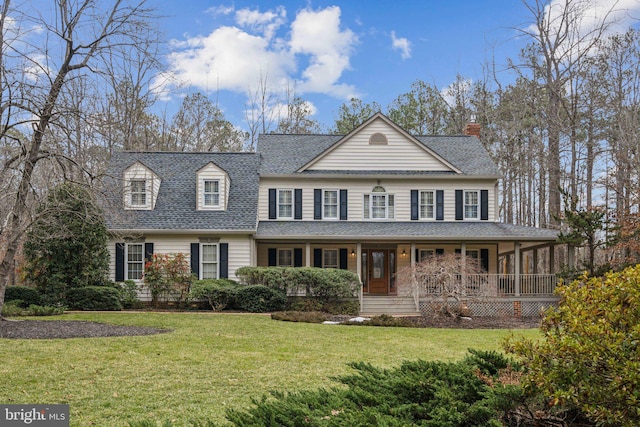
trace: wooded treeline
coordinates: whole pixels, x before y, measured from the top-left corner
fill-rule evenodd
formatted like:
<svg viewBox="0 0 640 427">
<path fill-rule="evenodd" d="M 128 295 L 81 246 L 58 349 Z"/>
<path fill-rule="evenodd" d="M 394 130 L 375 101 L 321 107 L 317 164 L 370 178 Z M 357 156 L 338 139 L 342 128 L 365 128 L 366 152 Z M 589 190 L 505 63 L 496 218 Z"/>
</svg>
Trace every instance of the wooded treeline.
<svg viewBox="0 0 640 427">
<path fill-rule="evenodd" d="M 613 31 L 615 5 L 585 32 L 583 19 L 589 0 L 565 0 L 548 9 L 542 0 L 526 0 L 531 26 L 520 30 L 524 47 L 517 58 L 499 58 L 510 65 L 503 71 L 487 65 L 485 75 L 480 81 L 453 75 L 454 83 L 444 89 L 418 78 L 410 88 L 398 88 L 399 96 L 387 107 L 353 98 L 341 106 L 333 124 L 321 124 L 313 119 L 311 106 L 291 88 L 282 93 L 261 80 L 247 96 L 244 123 L 230 123 L 213 100 L 197 91 L 183 98 L 176 114 L 158 113 L 159 100 L 167 95 L 163 79 L 172 79 L 162 63 L 164 45 L 154 12 L 146 8 L 144 0 L 78 1 L 54 0 L 50 11 L 38 12 L 27 3 L 5 0 L 0 11 L 0 302 L 7 282 L 13 273 L 21 239 L 35 217 L 36 207 L 54 186 L 67 180 L 97 185 L 111 155 L 116 150 L 234 151 L 253 150 L 259 133 L 346 133 L 379 110 L 412 134 L 460 134 L 473 114 L 481 125 L 481 139 L 505 176 L 501 183 L 500 215 L 503 222 L 563 229 L 580 227 L 563 220 L 565 208 L 575 212 L 601 212 L 598 231 L 582 241 L 598 247 L 611 243 L 596 262 L 618 265 L 640 261 L 639 226 L 640 33 L 632 27 L 623 33 Z"/>
</svg>

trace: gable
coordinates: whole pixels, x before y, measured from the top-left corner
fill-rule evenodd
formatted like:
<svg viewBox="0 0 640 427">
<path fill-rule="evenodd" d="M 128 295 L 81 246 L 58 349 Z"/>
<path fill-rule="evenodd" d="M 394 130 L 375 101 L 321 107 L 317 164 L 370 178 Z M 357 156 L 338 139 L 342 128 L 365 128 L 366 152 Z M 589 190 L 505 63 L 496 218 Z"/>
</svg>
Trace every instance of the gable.
<svg viewBox="0 0 640 427">
<path fill-rule="evenodd" d="M 394 124 L 381 114 L 378 114 L 305 165 L 299 171 L 345 170 L 354 171 L 395 171 L 461 172 L 456 168 L 415 138 L 405 132 Z"/>
<path fill-rule="evenodd" d="M 154 209 L 158 195 L 161 182 L 160 178 L 148 167 L 139 161 L 137 161 L 124 170 L 123 178 L 124 184 L 124 209 L 149 210 Z M 142 204 L 132 204 L 132 181 L 140 182 L 142 186 L 135 189 L 144 193 L 144 199 Z"/>
<path fill-rule="evenodd" d="M 228 202 L 228 197 L 230 186 L 230 180 L 228 174 L 221 168 L 212 162 L 210 162 L 197 171 L 196 176 L 197 181 L 196 185 L 197 197 L 197 210 L 226 210 Z M 216 183 L 215 193 L 204 194 L 213 190 L 213 188 L 208 188 L 212 183 Z M 215 202 L 211 197 L 215 197 Z"/>
</svg>

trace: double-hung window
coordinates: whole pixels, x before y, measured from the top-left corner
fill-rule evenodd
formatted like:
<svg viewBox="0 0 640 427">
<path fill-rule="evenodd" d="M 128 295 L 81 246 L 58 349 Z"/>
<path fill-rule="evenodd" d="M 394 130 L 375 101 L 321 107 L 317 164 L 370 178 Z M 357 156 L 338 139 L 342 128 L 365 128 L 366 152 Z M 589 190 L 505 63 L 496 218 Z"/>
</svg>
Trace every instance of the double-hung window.
<svg viewBox="0 0 640 427">
<path fill-rule="evenodd" d="M 289 189 L 278 189 L 278 203 L 277 210 L 279 219 L 293 219 L 293 190 Z"/>
<path fill-rule="evenodd" d="M 323 252 L 323 268 L 333 268 L 337 269 L 339 266 L 338 250 L 334 249 L 325 249 Z"/>
<path fill-rule="evenodd" d="M 395 204 L 394 195 L 386 193 L 386 190 L 382 187 L 378 186 L 373 189 L 371 193 L 364 195 L 364 210 L 363 215 L 365 219 L 393 219 L 395 215 Z"/>
<path fill-rule="evenodd" d="M 203 184 L 203 196 L 204 206 L 209 207 L 216 207 L 220 205 L 220 180 L 204 180 Z"/>
<path fill-rule="evenodd" d="M 420 249 L 419 252 L 419 258 L 418 262 L 422 262 L 431 258 L 435 256 L 435 251 L 432 249 Z"/>
<path fill-rule="evenodd" d="M 201 256 L 201 279 L 218 279 L 218 244 L 208 244 L 202 243 L 200 252 Z"/>
<path fill-rule="evenodd" d="M 426 191 L 420 191 L 420 219 L 435 219 L 435 192 L 431 190 Z"/>
<path fill-rule="evenodd" d="M 142 179 L 134 179 L 130 181 L 130 205 L 134 207 L 147 206 L 147 201 L 146 180 Z"/>
<path fill-rule="evenodd" d="M 293 250 L 291 249 L 278 249 L 277 258 L 277 265 L 281 267 L 293 267 Z"/>
<path fill-rule="evenodd" d="M 126 275 L 125 280 L 140 280 L 143 278 L 144 266 L 144 245 L 141 243 L 128 243 L 126 246 Z"/>
<path fill-rule="evenodd" d="M 464 193 L 464 219 L 479 219 L 480 208 L 479 197 L 479 191 L 475 190 L 465 190 Z"/>
<path fill-rule="evenodd" d="M 338 190 L 323 190 L 323 219 L 338 219 L 338 209 L 339 201 Z"/>
</svg>

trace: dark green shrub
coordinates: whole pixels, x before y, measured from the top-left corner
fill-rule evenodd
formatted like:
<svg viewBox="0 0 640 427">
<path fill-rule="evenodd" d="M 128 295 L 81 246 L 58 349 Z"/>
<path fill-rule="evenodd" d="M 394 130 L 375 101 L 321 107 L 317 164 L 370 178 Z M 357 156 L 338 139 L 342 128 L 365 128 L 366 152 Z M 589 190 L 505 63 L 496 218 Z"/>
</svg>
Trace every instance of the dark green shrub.
<svg viewBox="0 0 640 427">
<path fill-rule="evenodd" d="M 237 293 L 237 302 L 240 309 L 244 311 L 253 312 L 263 312 L 282 311 L 286 304 L 286 296 L 282 291 L 259 285 L 253 286 L 245 286 L 240 288 Z"/>
<path fill-rule="evenodd" d="M 193 284 L 190 293 L 190 300 L 206 300 L 214 311 L 220 311 L 235 303 L 237 293 L 239 289 L 239 285 L 234 281 L 227 279 L 208 279 L 197 281 Z"/>
<path fill-rule="evenodd" d="M 21 316 L 25 310 L 22 306 L 22 300 L 13 300 L 4 303 L 2 310 L 1 315 L 7 317 L 12 317 Z"/>
<path fill-rule="evenodd" d="M 23 315 L 30 316 L 45 316 L 60 315 L 64 313 L 64 308 L 57 306 L 50 306 L 30 305 L 26 311 Z"/>
<path fill-rule="evenodd" d="M 236 426 L 296 425 L 325 426 L 447 426 L 456 427 L 479 426 L 501 426 L 503 421 L 523 400 L 523 390 L 512 380 L 518 378 L 519 373 L 513 362 L 494 352 L 472 352 L 470 356 L 457 363 L 431 362 L 421 361 L 405 362 L 399 367 L 391 369 L 377 368 L 365 363 L 354 363 L 349 366 L 356 370 L 356 374 L 337 378 L 342 386 L 314 391 L 273 392 L 272 396 L 253 401 L 254 407 L 244 411 L 234 410 L 227 411 L 227 418 Z"/>
<path fill-rule="evenodd" d="M 120 294 L 118 290 L 112 287 L 106 286 L 88 286 L 86 287 L 70 289 L 67 293 L 67 303 L 69 308 L 75 310 L 89 310 L 112 311 L 117 311 L 123 309 L 120 300 Z"/>
<path fill-rule="evenodd" d="M 7 286 L 5 290 L 5 302 L 19 300 L 20 302 L 19 307 L 25 308 L 33 304 L 37 305 L 41 303 L 41 297 L 39 292 L 34 288 L 26 286 Z"/>
<path fill-rule="evenodd" d="M 383 314 L 382 315 L 376 316 L 362 322 L 345 322 L 352 325 L 376 326 L 391 327 L 413 327 L 415 326 L 412 322 L 405 318 L 397 318 L 389 315 Z"/>
<path fill-rule="evenodd" d="M 118 290 L 120 298 L 121 305 L 123 309 L 135 309 L 143 307 L 143 303 L 139 300 L 138 295 L 138 285 L 132 280 L 125 280 L 127 281 L 113 283 L 111 286 Z"/>
<path fill-rule="evenodd" d="M 306 312 L 323 311 L 323 305 L 318 301 L 316 299 L 303 297 L 302 298 L 292 297 L 294 298 L 289 305 L 289 309 L 293 311 Z"/>
<path fill-rule="evenodd" d="M 286 311 L 282 312 L 278 312 L 272 313 L 271 318 L 275 320 L 296 322 L 311 323 L 322 323 L 325 321 L 329 320 L 330 316 L 326 313 L 321 312 L 317 311 Z"/>
<path fill-rule="evenodd" d="M 244 284 L 251 286 L 260 285 L 286 292 L 288 289 L 288 280 L 284 272 L 289 268 L 281 267 L 242 267 L 236 270 L 236 276 L 240 278 Z"/>
<path fill-rule="evenodd" d="M 327 313 L 337 315 L 342 314 L 356 316 L 360 313 L 360 304 L 358 300 L 341 300 L 337 301 L 328 302 L 322 305 L 322 309 Z"/>
</svg>

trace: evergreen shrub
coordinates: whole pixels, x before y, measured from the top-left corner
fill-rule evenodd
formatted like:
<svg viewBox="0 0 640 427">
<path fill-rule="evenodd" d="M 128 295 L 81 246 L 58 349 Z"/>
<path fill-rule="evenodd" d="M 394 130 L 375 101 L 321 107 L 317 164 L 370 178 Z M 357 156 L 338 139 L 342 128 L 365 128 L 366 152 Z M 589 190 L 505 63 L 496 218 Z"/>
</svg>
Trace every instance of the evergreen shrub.
<svg viewBox="0 0 640 427">
<path fill-rule="evenodd" d="M 41 298 L 40 294 L 36 288 L 25 286 L 7 286 L 5 290 L 5 302 L 9 302 L 19 300 L 20 302 L 19 307 L 26 308 L 31 304 L 37 305 L 41 304 Z"/>
<path fill-rule="evenodd" d="M 69 308 L 75 310 L 120 311 L 122 308 L 119 291 L 113 287 L 107 286 L 87 286 L 87 287 L 68 289 L 67 296 L 67 303 Z"/>
<path fill-rule="evenodd" d="M 260 285 L 254 285 L 252 286 L 244 286 L 239 289 L 236 295 L 238 306 L 241 310 L 251 312 L 265 312 L 282 311 L 286 305 L 286 297 L 283 291 Z"/>
<path fill-rule="evenodd" d="M 236 305 L 236 296 L 240 286 L 239 284 L 232 280 L 226 279 L 206 279 L 197 281 L 191 286 L 190 297 L 191 301 L 206 300 L 214 311 L 220 311 Z"/>
</svg>

